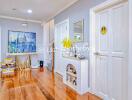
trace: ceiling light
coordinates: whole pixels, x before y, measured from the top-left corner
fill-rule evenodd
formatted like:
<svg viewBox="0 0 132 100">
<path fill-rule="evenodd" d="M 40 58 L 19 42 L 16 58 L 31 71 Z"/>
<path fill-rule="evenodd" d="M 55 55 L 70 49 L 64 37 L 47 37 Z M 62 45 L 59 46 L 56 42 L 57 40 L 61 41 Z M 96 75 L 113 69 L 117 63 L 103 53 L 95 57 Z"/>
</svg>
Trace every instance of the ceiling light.
<svg viewBox="0 0 132 100">
<path fill-rule="evenodd" d="M 27 10 L 28 13 L 32 13 L 32 10 L 30 9 Z"/>
</svg>

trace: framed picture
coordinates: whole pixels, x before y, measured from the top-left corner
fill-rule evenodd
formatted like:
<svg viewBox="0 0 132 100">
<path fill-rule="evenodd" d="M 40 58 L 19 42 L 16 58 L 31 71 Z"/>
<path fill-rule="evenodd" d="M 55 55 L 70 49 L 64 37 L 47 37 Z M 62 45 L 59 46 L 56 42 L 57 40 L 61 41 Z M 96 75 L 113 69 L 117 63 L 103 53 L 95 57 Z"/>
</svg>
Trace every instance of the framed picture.
<svg viewBox="0 0 132 100">
<path fill-rule="evenodd" d="M 14 31 L 10 31 L 9 29 L 8 34 L 8 53 L 27 53 L 36 52 L 36 33 L 34 32 L 28 32 Z"/>
</svg>

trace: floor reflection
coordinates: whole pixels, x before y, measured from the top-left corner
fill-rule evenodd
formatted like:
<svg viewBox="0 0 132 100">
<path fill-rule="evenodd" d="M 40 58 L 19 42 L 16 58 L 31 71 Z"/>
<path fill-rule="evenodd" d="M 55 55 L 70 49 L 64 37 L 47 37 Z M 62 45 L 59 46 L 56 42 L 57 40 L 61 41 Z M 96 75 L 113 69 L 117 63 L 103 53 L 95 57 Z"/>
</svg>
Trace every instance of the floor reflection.
<svg viewBox="0 0 132 100">
<path fill-rule="evenodd" d="M 45 69 L 44 72 L 40 72 L 39 70 L 35 69 L 33 70 L 27 70 L 17 71 L 15 76 L 10 77 L 6 77 L 0 81 L 0 100 L 102 100 L 97 97 L 91 94 L 87 93 L 81 96 L 75 92 L 75 91 L 63 84 L 63 80 L 62 79 L 58 74 L 54 74 Z"/>
</svg>

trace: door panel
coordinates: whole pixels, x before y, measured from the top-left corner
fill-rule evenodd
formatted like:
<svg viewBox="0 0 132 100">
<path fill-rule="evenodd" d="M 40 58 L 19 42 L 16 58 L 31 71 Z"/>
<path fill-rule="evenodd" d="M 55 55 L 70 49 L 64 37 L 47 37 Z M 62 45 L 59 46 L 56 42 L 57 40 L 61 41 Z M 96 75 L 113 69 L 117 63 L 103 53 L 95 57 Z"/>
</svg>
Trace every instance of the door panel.
<svg viewBox="0 0 132 100">
<path fill-rule="evenodd" d="M 112 8 L 112 12 L 111 10 L 112 15 L 111 19 L 112 25 L 111 24 L 112 30 L 112 38 L 111 42 L 112 40 L 111 47 L 112 45 L 111 51 L 112 51 L 111 55 L 112 63 L 112 70 L 113 68 L 112 72 L 113 74 L 112 78 L 114 79 L 113 82 L 113 90 L 111 92 L 114 94 L 111 96 L 115 98 L 115 100 L 128 100 L 126 99 L 127 97 L 127 80 L 128 82 L 127 78 L 128 57 L 128 40 L 129 34 L 128 29 L 129 31 L 128 27 L 129 23 L 128 18 L 128 4 L 124 5 L 123 5 Z M 116 23 L 118 24 L 115 24 Z"/>
<path fill-rule="evenodd" d="M 129 38 L 128 32 L 129 28 L 128 30 L 128 4 L 126 3 L 127 4 L 118 5 L 110 8 L 103 11 L 98 12 L 96 15 L 96 40 L 95 44 L 96 46 L 95 48 L 97 52 L 95 54 L 96 61 L 95 72 L 95 85 L 97 93 L 100 95 L 110 99 L 111 100 L 127 100 L 127 77 L 128 57 L 128 36 Z M 107 30 L 107 32 L 106 34 L 102 34 L 101 32 L 101 28 L 104 26 L 105 26 Z"/>
<path fill-rule="evenodd" d="M 123 35 L 122 26 L 122 17 L 120 16 L 123 16 L 123 13 L 121 8 L 116 8 L 118 9 L 113 9 L 112 14 L 112 26 L 113 32 L 112 30 L 113 36 L 113 50 L 112 48 L 113 52 L 122 52 L 123 48 L 124 41 L 122 41 L 123 39 L 124 33 Z M 118 23 L 118 25 L 116 24 L 113 23 Z"/>
<path fill-rule="evenodd" d="M 105 52 L 108 51 L 109 46 L 108 43 L 109 37 L 108 39 L 108 34 L 102 35 L 101 33 L 101 29 L 103 26 L 108 27 L 108 23 L 109 19 L 108 16 L 109 18 L 109 11 L 105 11 L 99 14 L 101 15 L 98 17 L 100 17 L 99 22 L 100 23 L 99 28 L 99 33 L 98 31 L 99 39 L 98 37 L 99 41 L 99 51 L 103 53 L 104 50 Z"/>
<path fill-rule="evenodd" d="M 96 61 L 97 63 L 96 62 L 97 66 L 96 70 L 97 68 L 96 73 L 96 81 L 97 79 L 96 83 L 97 87 L 95 88 L 101 93 L 99 94 L 103 95 L 107 94 L 107 86 L 108 88 L 107 83 L 107 73 L 108 61 L 108 57 L 106 56 L 100 56 L 99 58 L 98 56 Z"/>
<path fill-rule="evenodd" d="M 111 90 L 112 98 L 114 98 L 116 100 L 122 100 L 122 94 L 123 96 L 122 91 L 123 91 L 122 88 L 123 84 L 122 86 L 123 81 L 122 77 L 123 79 L 122 75 L 123 77 L 123 66 L 124 68 L 123 64 L 124 66 L 123 58 L 121 58 L 113 57 L 112 61 L 112 65 L 114 65 L 110 67 L 112 67 L 112 85 L 111 83 L 112 87 L 112 92 Z"/>
<path fill-rule="evenodd" d="M 113 41 L 112 39 L 113 45 L 112 52 L 115 53 L 122 54 L 122 55 L 126 53 L 127 49 L 127 45 L 128 45 L 126 41 L 128 40 L 128 15 L 127 6 L 122 6 L 114 8 L 113 8 L 111 12 L 112 14 L 112 18 L 111 22 L 112 20 L 112 26 L 111 24 L 112 30 L 112 35 L 113 39 L 112 37 Z M 117 23 L 119 24 L 116 24 Z"/>
</svg>

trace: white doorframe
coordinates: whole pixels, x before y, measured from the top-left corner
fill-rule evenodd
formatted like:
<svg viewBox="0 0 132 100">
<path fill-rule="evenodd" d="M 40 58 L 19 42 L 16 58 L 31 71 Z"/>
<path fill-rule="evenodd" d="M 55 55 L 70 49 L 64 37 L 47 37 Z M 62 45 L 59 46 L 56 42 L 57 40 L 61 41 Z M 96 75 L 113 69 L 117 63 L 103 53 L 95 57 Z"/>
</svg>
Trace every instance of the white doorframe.
<svg viewBox="0 0 132 100">
<path fill-rule="evenodd" d="M 132 98 L 132 0 L 129 0 L 129 66 L 128 70 L 129 68 L 128 73 L 128 100 L 131 100 Z"/>
<path fill-rule="evenodd" d="M 107 1 L 94 7 L 90 9 L 90 92 L 95 94 L 99 96 L 101 95 L 98 94 L 96 93 L 95 88 L 95 74 L 94 76 L 95 70 L 95 58 L 94 54 L 95 50 L 95 25 L 96 27 L 95 18 L 96 12 L 97 12 L 104 9 L 108 8 L 114 5 L 122 3 L 127 1 L 129 0 L 107 0 Z M 103 98 L 105 97 L 103 97 L 101 96 Z"/>
</svg>

